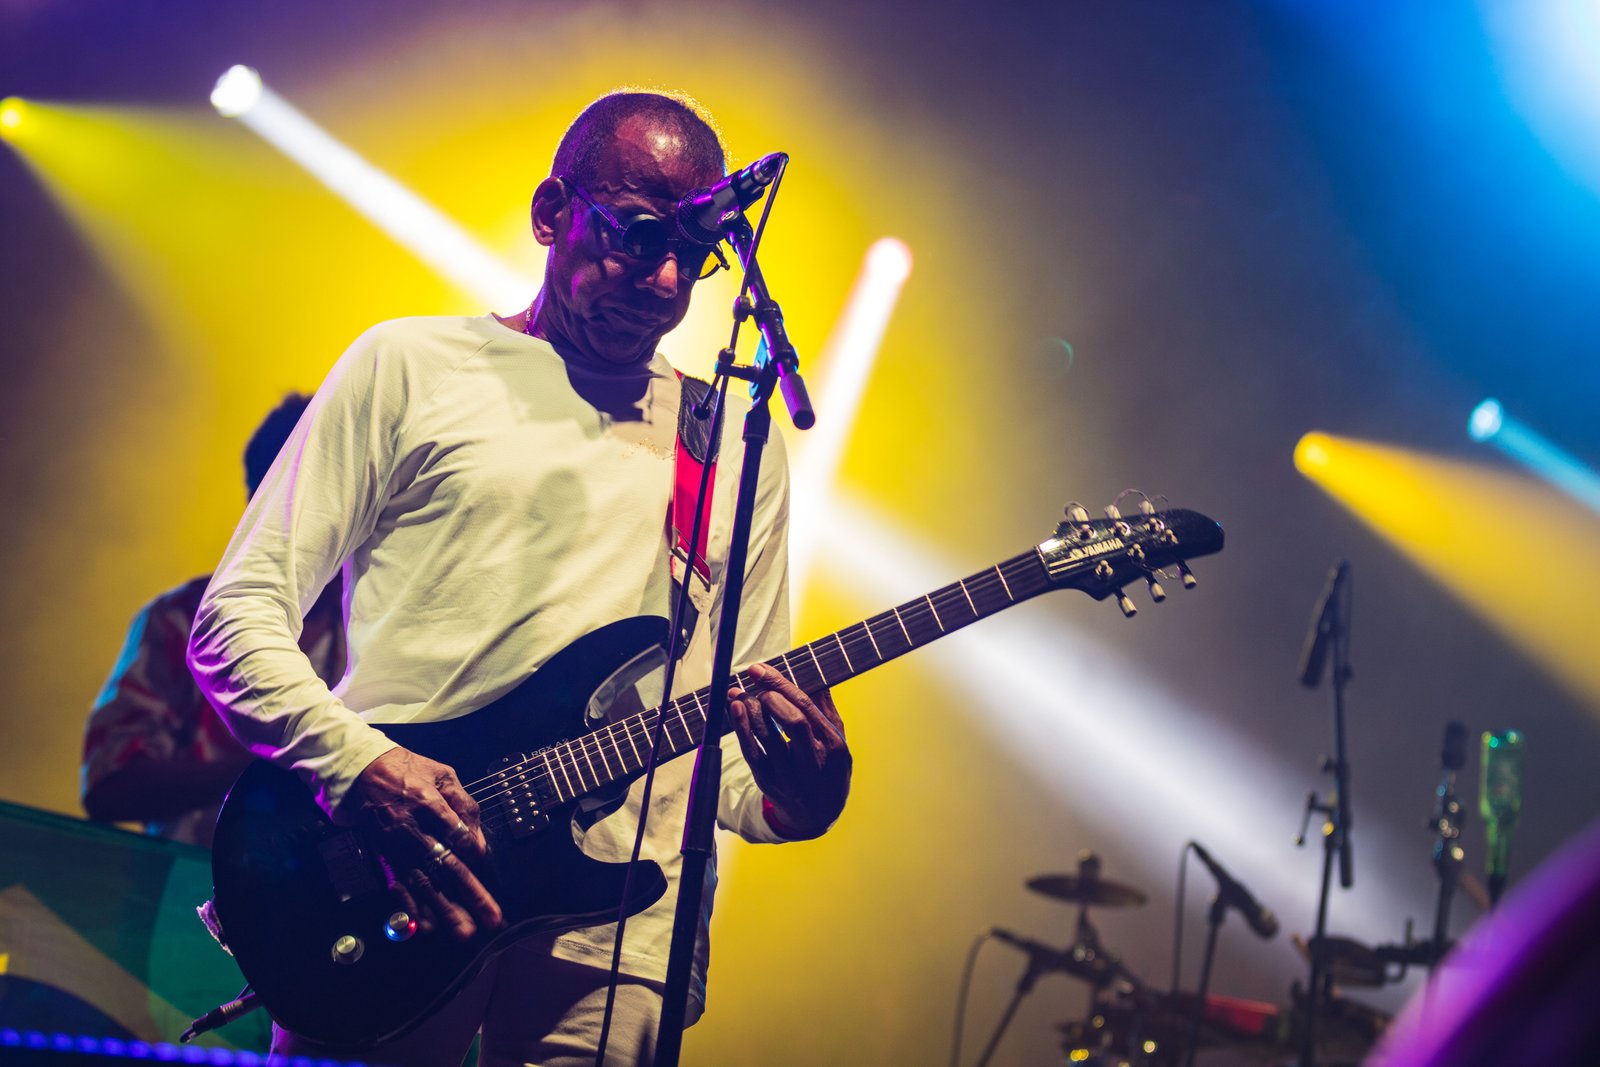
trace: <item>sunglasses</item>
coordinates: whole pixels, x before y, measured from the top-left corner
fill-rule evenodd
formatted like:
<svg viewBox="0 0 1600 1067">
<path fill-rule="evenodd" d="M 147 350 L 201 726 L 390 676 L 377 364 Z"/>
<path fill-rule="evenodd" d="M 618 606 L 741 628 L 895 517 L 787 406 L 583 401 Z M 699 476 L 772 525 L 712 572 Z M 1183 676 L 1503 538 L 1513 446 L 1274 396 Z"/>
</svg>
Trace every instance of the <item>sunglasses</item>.
<svg viewBox="0 0 1600 1067">
<path fill-rule="evenodd" d="M 606 224 L 607 250 L 630 258 L 652 263 L 658 262 L 670 252 L 675 255 L 681 271 L 697 280 L 708 278 L 718 270 L 728 268 L 729 264 L 718 246 L 704 244 L 672 236 L 672 226 L 667 220 L 645 213 L 634 214 L 625 222 L 618 219 L 610 210 L 598 203 L 572 180 L 561 176 L 560 181 L 592 209 Z"/>
</svg>

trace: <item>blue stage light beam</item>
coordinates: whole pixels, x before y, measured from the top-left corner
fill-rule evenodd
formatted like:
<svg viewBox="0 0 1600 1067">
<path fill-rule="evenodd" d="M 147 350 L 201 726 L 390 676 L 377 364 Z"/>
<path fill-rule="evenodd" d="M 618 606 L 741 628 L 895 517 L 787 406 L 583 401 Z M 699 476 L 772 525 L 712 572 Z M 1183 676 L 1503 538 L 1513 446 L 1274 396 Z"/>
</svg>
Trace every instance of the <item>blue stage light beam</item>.
<svg viewBox="0 0 1600 1067">
<path fill-rule="evenodd" d="M 290 158 L 427 265 L 464 292 L 494 308 L 503 310 L 525 307 L 543 279 L 524 276 L 493 255 L 453 220 L 334 138 L 263 83 L 257 71 L 236 65 L 220 76 L 210 99 L 220 114 L 238 120 Z"/>
<path fill-rule="evenodd" d="M 1600 513 L 1600 476 L 1590 467 L 1524 423 L 1507 415 L 1499 401 L 1490 397 L 1475 407 L 1469 419 L 1468 430 L 1473 440 L 1491 445 L 1516 460 L 1539 477 L 1595 512 Z"/>
</svg>

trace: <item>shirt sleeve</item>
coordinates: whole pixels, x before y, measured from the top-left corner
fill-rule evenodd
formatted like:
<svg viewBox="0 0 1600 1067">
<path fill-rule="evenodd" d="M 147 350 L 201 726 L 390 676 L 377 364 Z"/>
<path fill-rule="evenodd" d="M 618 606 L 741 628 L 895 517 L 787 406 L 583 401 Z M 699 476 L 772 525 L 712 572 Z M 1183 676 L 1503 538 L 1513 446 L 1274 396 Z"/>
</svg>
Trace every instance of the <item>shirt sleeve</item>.
<svg viewBox="0 0 1600 1067">
<path fill-rule="evenodd" d="M 145 606 L 134 619 L 117 662 L 91 710 L 86 725 L 82 765 L 82 791 L 85 796 L 107 776 L 139 759 L 162 761 L 172 758 L 193 734 L 198 716 L 206 711 L 183 659 L 188 635 L 187 619 L 176 618 L 178 611 L 160 598 Z"/>
<path fill-rule="evenodd" d="M 332 814 L 361 770 L 395 744 L 334 696 L 297 644 L 303 617 L 340 566 L 372 533 L 391 485 L 408 385 L 398 358 L 384 359 L 382 325 L 364 334 L 343 356 L 312 400 L 251 502 L 200 604 L 189 648 L 189 662 L 199 686 L 233 732 L 255 755 L 295 771 Z"/>
<path fill-rule="evenodd" d="M 789 650 L 791 639 L 788 578 L 788 536 L 789 486 L 786 456 L 781 436 L 774 430 L 763 464 L 770 476 L 764 475 L 752 527 L 752 547 L 746 562 L 746 581 L 741 602 L 740 621 L 733 660 L 736 669 L 750 663 L 774 658 Z M 734 733 L 721 737 L 724 759 L 718 807 L 718 824 L 755 844 L 787 841 L 773 830 L 763 815 L 763 797 Z M 713 632 L 721 611 L 722 591 L 719 587 L 712 609 Z M 736 477 L 729 482 L 730 489 L 736 485 Z"/>
</svg>

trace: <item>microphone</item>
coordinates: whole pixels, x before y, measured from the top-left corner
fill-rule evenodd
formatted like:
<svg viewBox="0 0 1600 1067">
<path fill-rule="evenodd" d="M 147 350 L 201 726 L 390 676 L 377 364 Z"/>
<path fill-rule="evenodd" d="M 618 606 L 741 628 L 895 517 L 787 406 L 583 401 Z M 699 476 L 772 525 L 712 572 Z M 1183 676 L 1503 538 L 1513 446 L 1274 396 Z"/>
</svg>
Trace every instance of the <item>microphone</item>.
<svg viewBox="0 0 1600 1067">
<path fill-rule="evenodd" d="M 1273 939 L 1279 928 L 1279 920 L 1273 912 L 1261 905 L 1245 887 L 1234 879 L 1197 841 L 1190 844 L 1198 858 L 1207 866 L 1218 884 L 1218 898 L 1225 904 L 1237 908 L 1255 933 L 1263 939 Z"/>
<path fill-rule="evenodd" d="M 1137 985 L 1137 980 L 1121 964 L 1116 956 L 1086 948 L 1082 942 L 1059 950 L 1032 939 L 998 927 L 990 928 L 989 936 L 1023 951 L 1029 958 L 1029 970 L 1023 981 L 1029 986 L 1037 976 L 1054 972 L 1065 973 L 1091 983 L 1097 987 L 1103 986 L 1115 979 L 1123 978 Z"/>
<path fill-rule="evenodd" d="M 1303 653 L 1300 680 L 1304 686 L 1315 689 L 1320 685 L 1324 672 L 1324 663 L 1333 632 L 1334 605 L 1341 586 L 1347 580 L 1350 570 L 1349 560 L 1340 560 L 1331 572 L 1323 594 L 1313 614 L 1312 625 L 1307 637 Z"/>
<path fill-rule="evenodd" d="M 676 221 L 679 234 L 686 239 L 703 244 L 714 244 L 720 241 L 741 217 L 743 209 L 756 202 L 781 171 L 788 158 L 786 153 L 778 152 L 764 157 L 708 187 L 692 191 L 684 196 L 677 205 Z"/>
<path fill-rule="evenodd" d="M 991 936 L 1023 951 L 1046 965 L 1059 967 L 1066 954 L 1032 939 L 995 926 L 990 931 Z"/>
<path fill-rule="evenodd" d="M 1480 812 L 1485 821 L 1488 848 L 1487 869 L 1491 905 L 1497 904 L 1507 880 L 1511 836 L 1520 815 L 1523 754 L 1523 735 L 1518 730 L 1507 730 L 1500 733 L 1484 732 L 1481 767 Z"/>
<path fill-rule="evenodd" d="M 1464 766 L 1466 759 L 1466 726 L 1458 721 L 1448 721 L 1441 750 L 1441 767 L 1444 772 L 1452 774 L 1458 771 Z"/>
</svg>

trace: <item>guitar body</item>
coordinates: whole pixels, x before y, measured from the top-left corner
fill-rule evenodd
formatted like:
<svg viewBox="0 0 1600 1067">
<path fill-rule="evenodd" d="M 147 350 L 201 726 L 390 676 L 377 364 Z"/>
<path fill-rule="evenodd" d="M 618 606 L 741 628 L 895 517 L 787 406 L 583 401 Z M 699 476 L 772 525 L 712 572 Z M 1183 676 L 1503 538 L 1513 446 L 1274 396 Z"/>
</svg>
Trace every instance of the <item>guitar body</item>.
<svg viewBox="0 0 1600 1067">
<path fill-rule="evenodd" d="M 439 930 L 394 940 L 386 929 L 398 907 L 376 852 L 360 834 L 331 823 L 295 774 L 258 760 L 237 781 L 218 816 L 213 855 L 215 909 L 227 942 L 246 978 L 280 1026 L 332 1048 L 353 1049 L 402 1035 L 461 989 L 493 954 L 519 938 L 613 921 L 622 901 L 626 864 L 596 861 L 577 849 L 571 825 L 576 802 L 540 811 L 536 826 L 512 831 L 486 817 L 489 861 L 478 875 L 503 909 L 504 927 L 460 942 Z M 462 783 L 481 781 L 509 762 L 585 733 L 591 697 L 620 671 L 644 657 L 665 638 L 666 620 L 644 616 L 614 623 L 573 642 L 507 695 L 468 716 L 433 723 L 377 725 L 401 746 L 453 767 Z M 626 909 L 632 915 L 655 903 L 667 889 L 659 865 L 646 862 L 636 874 Z"/>
</svg>

